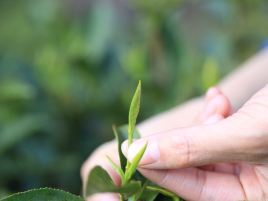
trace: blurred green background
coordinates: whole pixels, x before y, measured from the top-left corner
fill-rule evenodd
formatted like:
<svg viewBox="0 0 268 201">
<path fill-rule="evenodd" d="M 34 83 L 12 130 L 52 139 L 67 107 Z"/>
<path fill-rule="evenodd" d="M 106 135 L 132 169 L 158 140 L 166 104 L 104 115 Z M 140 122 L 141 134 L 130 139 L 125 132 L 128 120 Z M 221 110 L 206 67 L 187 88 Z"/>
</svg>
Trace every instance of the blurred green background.
<svg viewBox="0 0 268 201">
<path fill-rule="evenodd" d="M 73 0 L 0 0 L 0 196 L 14 192 L 46 186 L 60 188 L 78 194 L 81 188 L 79 171 L 82 163 L 95 147 L 104 141 L 112 139 L 111 125 L 126 123 L 130 99 L 139 79 L 143 81 L 143 87 L 141 120 L 175 105 L 194 96 L 199 95 L 232 69 L 251 55 L 258 51 L 262 42 L 268 35 L 268 2 L 251 0 L 109 0 L 105 1 Z"/>
</svg>

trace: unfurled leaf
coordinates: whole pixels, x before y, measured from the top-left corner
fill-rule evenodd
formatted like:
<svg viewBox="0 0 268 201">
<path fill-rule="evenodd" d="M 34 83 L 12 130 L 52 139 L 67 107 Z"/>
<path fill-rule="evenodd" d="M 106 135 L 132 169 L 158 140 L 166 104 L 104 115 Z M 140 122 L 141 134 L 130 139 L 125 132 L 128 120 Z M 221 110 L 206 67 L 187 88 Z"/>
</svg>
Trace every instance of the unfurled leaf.
<svg viewBox="0 0 268 201">
<path fill-rule="evenodd" d="M 113 125 L 112 130 L 113 128 L 113 132 L 117 142 L 117 147 L 119 156 L 121 169 L 122 169 L 124 173 L 126 165 L 127 164 L 127 160 L 123 153 L 122 154 L 121 145 L 122 144 L 124 140 L 123 136 L 119 133 L 118 132 L 116 126 Z"/>
<path fill-rule="evenodd" d="M 141 159 L 142 159 L 142 157 L 147 147 L 147 142 L 137 154 L 129 165 L 127 169 L 126 168 L 125 179 L 127 181 L 129 181 L 135 172 Z"/>
<path fill-rule="evenodd" d="M 138 85 L 131 102 L 130 107 L 129 114 L 128 131 L 128 140 L 129 146 L 132 143 L 133 139 L 133 133 L 135 128 L 137 116 L 138 116 L 140 107 L 141 89 L 141 81 L 139 81 Z"/>
<path fill-rule="evenodd" d="M 119 187 L 114 184 L 111 178 L 107 172 L 101 167 L 100 166 L 96 166 L 96 167 L 92 169 L 88 178 L 88 182 L 85 190 L 84 195 L 86 197 L 93 194 L 97 193 L 106 192 L 111 192 L 123 194 L 126 196 L 129 196 L 133 194 L 138 191 L 141 187 L 141 183 L 137 181 L 130 182 L 127 184 L 123 186 Z"/>
<path fill-rule="evenodd" d="M 82 201 L 84 200 L 80 197 L 61 190 L 52 189 L 48 188 L 43 188 L 45 189 L 36 189 L 20 193 L 18 193 L 2 199 L 0 199 L 0 201 Z"/>
<path fill-rule="evenodd" d="M 123 179 L 122 183 L 126 183 L 124 181 L 124 173 L 122 169 L 115 163 L 113 161 L 108 155 L 107 158 L 113 169 L 120 175 L 121 179 L 122 181 Z"/>
</svg>

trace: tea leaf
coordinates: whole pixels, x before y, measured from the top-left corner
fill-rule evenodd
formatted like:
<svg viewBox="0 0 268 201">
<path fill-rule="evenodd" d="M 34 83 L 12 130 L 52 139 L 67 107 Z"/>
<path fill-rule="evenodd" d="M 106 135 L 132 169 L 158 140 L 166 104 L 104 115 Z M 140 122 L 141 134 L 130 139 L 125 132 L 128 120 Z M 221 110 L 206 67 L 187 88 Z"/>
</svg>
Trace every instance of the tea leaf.
<svg viewBox="0 0 268 201">
<path fill-rule="evenodd" d="M 147 189 L 145 189 L 142 193 L 139 199 L 143 201 L 143 200 L 146 201 L 153 201 L 155 200 L 159 193 L 156 191 L 151 191 Z"/>
<path fill-rule="evenodd" d="M 123 171 L 117 164 L 113 162 L 111 158 L 108 156 L 106 156 L 113 169 L 120 175 L 122 182 L 123 183 L 125 183 L 124 178 L 125 176 Z"/>
<path fill-rule="evenodd" d="M 64 201 L 82 201 L 84 200 L 80 197 L 61 190 L 52 189 L 48 188 L 45 188 L 41 189 L 36 189 L 24 192 L 14 194 L 8 197 L 1 199 L 0 200 L 3 201 L 49 201 Z"/>
<path fill-rule="evenodd" d="M 136 123 L 137 115 L 138 117 L 140 107 L 141 89 L 141 81 L 139 81 L 138 85 L 131 102 L 130 107 L 129 114 L 128 131 L 128 140 L 129 146 L 132 143 L 133 139 L 133 134 Z"/>
<path fill-rule="evenodd" d="M 116 186 L 115 185 L 112 180 L 108 173 L 101 167 L 100 166 L 96 166 L 96 167 L 92 169 L 88 178 L 88 182 L 85 190 L 84 195 L 86 197 L 93 194 L 97 193 L 106 192 L 112 192 L 116 193 L 125 194 L 125 196 L 129 196 L 137 192 L 141 187 L 141 183 L 137 181 L 134 181 L 120 187 Z"/>
<path fill-rule="evenodd" d="M 142 157 L 147 147 L 147 142 L 137 154 L 134 158 L 132 162 L 130 163 L 129 164 L 129 165 L 126 171 L 125 176 L 125 181 L 129 181 L 135 172 L 141 159 L 142 159 Z"/>
<path fill-rule="evenodd" d="M 123 144 L 124 139 L 122 135 L 117 132 L 117 130 L 116 126 L 113 125 L 112 130 L 113 128 L 113 132 L 117 142 L 117 147 L 119 156 L 121 169 L 124 171 L 122 172 L 125 172 L 125 168 L 127 163 L 127 159 L 126 158 L 122 152 L 121 147 L 122 142 Z"/>
</svg>

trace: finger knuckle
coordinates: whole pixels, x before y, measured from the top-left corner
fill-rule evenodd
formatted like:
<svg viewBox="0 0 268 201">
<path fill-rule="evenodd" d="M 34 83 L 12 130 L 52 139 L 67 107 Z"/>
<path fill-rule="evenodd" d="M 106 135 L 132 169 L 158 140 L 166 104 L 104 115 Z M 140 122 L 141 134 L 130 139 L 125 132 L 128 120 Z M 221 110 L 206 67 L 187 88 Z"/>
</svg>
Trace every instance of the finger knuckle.
<svg viewBox="0 0 268 201">
<path fill-rule="evenodd" d="M 191 165 L 193 155 L 195 151 L 194 146 L 195 148 L 193 141 L 190 136 L 186 135 L 178 135 L 175 140 L 172 140 L 172 149 L 175 154 L 177 157 L 176 163 L 175 166 L 182 167 L 187 167 Z"/>
</svg>

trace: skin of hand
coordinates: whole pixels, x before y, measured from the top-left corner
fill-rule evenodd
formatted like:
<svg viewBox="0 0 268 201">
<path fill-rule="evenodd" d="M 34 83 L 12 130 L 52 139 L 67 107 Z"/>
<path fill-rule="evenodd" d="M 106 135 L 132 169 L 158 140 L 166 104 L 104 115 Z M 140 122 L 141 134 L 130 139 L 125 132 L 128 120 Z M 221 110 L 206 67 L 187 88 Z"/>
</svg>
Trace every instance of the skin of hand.
<svg viewBox="0 0 268 201">
<path fill-rule="evenodd" d="M 254 200 L 263 201 L 268 200 L 268 97 L 268 84 L 252 97 L 236 112 L 225 119 L 213 117 L 215 121 L 210 124 L 189 127 L 170 130 L 164 134 L 162 133 L 145 137 L 136 141 L 128 148 L 126 143 L 123 144 L 122 149 L 130 161 L 136 153 L 145 143 L 149 143 L 139 166 L 139 171 L 145 176 L 157 184 L 174 192 L 186 200 L 202 200 L 206 201 L 215 200 L 221 201 L 232 200 Z"/>
<path fill-rule="evenodd" d="M 239 66 L 232 72 L 221 81 L 218 85 L 223 93 L 226 95 L 232 104 L 232 106 L 236 112 L 253 94 L 254 94 L 260 89 L 267 83 L 268 73 L 268 47 L 253 56 Z"/>
</svg>

